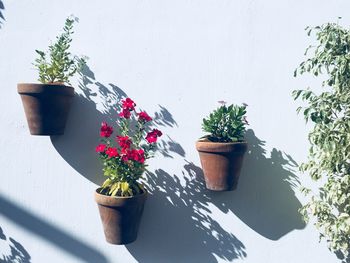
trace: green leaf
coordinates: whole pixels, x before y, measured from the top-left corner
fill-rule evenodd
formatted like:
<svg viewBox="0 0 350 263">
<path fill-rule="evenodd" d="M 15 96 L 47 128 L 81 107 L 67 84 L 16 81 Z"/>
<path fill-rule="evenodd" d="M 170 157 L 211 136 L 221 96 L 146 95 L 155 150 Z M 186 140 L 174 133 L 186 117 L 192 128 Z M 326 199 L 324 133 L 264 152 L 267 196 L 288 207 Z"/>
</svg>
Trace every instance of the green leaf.
<svg viewBox="0 0 350 263">
<path fill-rule="evenodd" d="M 295 100 L 301 96 L 307 105 L 297 109 L 298 113 L 304 108 L 304 115 L 306 120 L 311 119 L 313 123 L 308 137 L 310 145 L 308 161 L 300 166 L 301 171 L 309 174 L 312 179 L 317 181 L 318 191 L 312 192 L 303 186 L 300 190 L 311 198 L 299 211 L 306 222 L 312 217 L 315 219 L 315 225 L 320 233 L 320 238 L 325 238 L 331 250 L 342 253 L 346 258 L 349 254 L 350 234 L 350 154 L 350 73 L 350 31 L 333 22 L 313 28 L 307 28 L 307 33 L 315 32 L 317 45 L 310 45 L 307 49 L 313 49 L 313 52 L 306 52 L 305 55 L 311 54 L 295 71 L 302 74 L 307 72 L 316 77 L 322 75 L 322 87 L 327 91 L 315 93 L 309 89 L 293 91 L 292 95 Z"/>
<path fill-rule="evenodd" d="M 33 64 L 39 72 L 39 79 L 42 83 L 53 82 L 64 82 L 69 84 L 69 80 L 86 62 L 86 57 L 80 58 L 76 56 L 71 55 L 69 51 L 71 40 L 72 42 L 73 26 L 74 20 L 67 18 L 65 24 L 63 28 L 63 33 L 56 37 L 56 42 L 48 47 L 48 53 L 49 61 L 46 61 L 46 53 L 42 51 L 35 50 L 39 57 Z"/>
<path fill-rule="evenodd" d="M 226 105 L 222 105 L 212 112 L 208 117 L 203 119 L 202 126 L 203 131 L 208 132 L 207 138 L 213 141 L 218 142 L 230 142 L 241 141 L 244 137 L 246 121 L 245 122 L 246 106 L 230 105 L 227 107 Z"/>
</svg>

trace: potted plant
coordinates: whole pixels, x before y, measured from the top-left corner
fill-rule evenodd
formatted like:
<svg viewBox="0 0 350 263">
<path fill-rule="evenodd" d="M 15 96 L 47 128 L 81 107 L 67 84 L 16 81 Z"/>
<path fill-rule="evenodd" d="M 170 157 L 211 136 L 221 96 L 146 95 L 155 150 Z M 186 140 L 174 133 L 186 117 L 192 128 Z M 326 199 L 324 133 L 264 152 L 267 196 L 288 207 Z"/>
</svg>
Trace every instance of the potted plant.
<svg viewBox="0 0 350 263">
<path fill-rule="evenodd" d="M 42 84 L 30 83 L 21 83 L 17 85 L 17 90 L 21 97 L 31 135 L 58 135 L 63 134 L 70 107 L 74 93 L 74 89 L 70 85 L 69 79 L 85 64 L 85 57 L 81 58 L 73 55 L 69 52 L 70 44 L 72 40 L 73 29 L 73 25 L 77 18 L 68 17 L 65 22 L 62 34 L 58 36 L 55 43 L 50 45 L 47 52 L 36 50 L 36 52 L 39 56 L 35 61 L 34 66 L 39 72 L 39 80 Z"/>
<path fill-rule="evenodd" d="M 212 112 L 208 117 L 203 119 L 202 127 L 203 131 L 209 133 L 196 142 L 196 147 L 199 153 L 207 189 L 217 191 L 224 191 L 233 190 L 236 188 L 242 165 L 244 155 L 247 149 L 247 144 L 244 140 L 245 126 L 247 123 L 245 115 L 246 113 L 246 103 L 241 106 L 235 105 L 226 106 L 222 101 L 222 105 Z"/>
<path fill-rule="evenodd" d="M 150 123 L 153 119 L 144 111 L 136 112 L 135 108 L 136 104 L 129 97 L 121 101 L 119 117 L 117 120 L 118 127 L 116 136 L 111 140 L 114 129 L 105 122 L 103 122 L 100 130 L 101 142 L 96 148 L 104 167 L 104 174 L 107 178 L 101 187 L 96 190 L 95 197 L 99 210 L 104 230 L 106 241 L 113 244 L 125 244 L 133 242 L 136 238 L 147 194 L 146 190 L 140 181 L 141 177 L 146 169 L 146 165 L 145 161 L 150 158 L 156 149 L 157 140 L 163 133 L 157 129 L 150 129 Z"/>
<path fill-rule="evenodd" d="M 320 76 L 323 82 L 322 89 L 313 90 L 309 88 L 300 90 L 294 90 L 293 95 L 294 99 L 301 99 L 304 107 L 299 107 L 297 111 L 302 113 L 306 121 L 310 121 L 312 125 L 308 137 L 310 147 L 307 161 L 300 166 L 300 170 L 309 174 L 312 179 L 317 182 L 313 189 L 305 185 L 301 189 L 309 199 L 300 210 L 306 222 L 311 218 L 320 233 L 320 237 L 326 240 L 331 250 L 344 259 L 344 262 L 350 262 L 350 156 L 350 78 L 349 67 L 350 45 L 350 30 L 336 23 L 328 23 L 314 28 L 307 28 L 308 34 L 315 33 L 317 43 L 309 47 L 306 52 L 307 58 L 295 71 L 295 76 L 307 73 L 315 77 Z"/>
</svg>

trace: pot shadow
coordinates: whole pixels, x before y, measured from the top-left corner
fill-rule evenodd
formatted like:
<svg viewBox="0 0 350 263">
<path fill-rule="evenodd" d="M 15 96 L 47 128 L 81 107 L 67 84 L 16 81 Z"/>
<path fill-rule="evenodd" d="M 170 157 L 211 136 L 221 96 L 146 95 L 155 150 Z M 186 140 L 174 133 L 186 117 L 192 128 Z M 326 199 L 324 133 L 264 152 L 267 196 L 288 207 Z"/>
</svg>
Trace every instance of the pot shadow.
<svg viewBox="0 0 350 263">
<path fill-rule="evenodd" d="M 25 248 L 21 244 L 11 237 L 6 237 L 0 225 L 0 263 L 9 263 L 13 262 L 24 263 L 30 263 L 31 261 L 31 257 L 30 255 Z"/>
<path fill-rule="evenodd" d="M 2 26 L 4 20 L 5 22 L 5 18 L 3 14 L 3 10 L 5 10 L 5 5 L 4 7 L 3 1 L 0 0 L 0 29 Z"/>
<path fill-rule="evenodd" d="M 95 79 L 95 75 L 89 67 L 85 66 L 80 73 L 81 78 L 79 85 L 80 94 L 75 94 L 67 122 L 64 135 L 62 136 L 51 136 L 51 142 L 56 150 L 67 163 L 88 180 L 98 185 L 102 184 L 105 178 L 102 176 L 102 165 L 95 152 L 95 148 L 100 139 L 99 132 L 101 122 L 106 121 L 115 127 L 114 123 L 119 111 L 116 105 L 119 100 L 127 97 L 126 93 L 116 85 L 112 84 L 105 85 Z M 173 127 L 177 125 L 170 112 L 164 107 L 159 104 L 159 111 L 154 113 L 154 126 L 159 127 Z M 171 153 L 177 153 L 180 155 L 185 152 L 180 145 L 169 137 L 160 140 L 160 153 L 165 156 L 172 158 Z"/>
<path fill-rule="evenodd" d="M 298 178 L 294 173 L 298 166 L 291 156 L 283 153 L 275 148 L 271 151 L 270 156 L 267 156 L 264 148 L 265 142 L 256 137 L 252 129 L 246 132 L 246 137 L 249 147 L 245 157 L 237 189 L 232 192 L 211 192 L 211 202 L 217 206 L 224 213 L 232 212 L 252 229 L 261 235 L 271 240 L 277 240 L 294 229 L 302 229 L 306 226 L 298 211 L 302 205 L 296 197 L 293 189 L 300 185 Z M 189 164 L 184 168 L 198 177 L 203 178 L 203 174 L 201 169 L 193 164 Z"/>
</svg>

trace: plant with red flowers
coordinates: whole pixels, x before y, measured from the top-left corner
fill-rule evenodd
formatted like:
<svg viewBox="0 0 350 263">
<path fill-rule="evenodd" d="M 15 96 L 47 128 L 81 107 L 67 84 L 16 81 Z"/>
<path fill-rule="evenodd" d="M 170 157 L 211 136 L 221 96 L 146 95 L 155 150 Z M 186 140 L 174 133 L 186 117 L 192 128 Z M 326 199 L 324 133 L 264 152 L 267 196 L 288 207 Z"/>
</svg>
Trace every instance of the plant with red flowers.
<svg viewBox="0 0 350 263">
<path fill-rule="evenodd" d="M 143 193 L 144 189 L 139 180 L 146 169 L 145 161 L 152 156 L 152 153 L 156 150 L 157 140 L 163 133 L 157 129 L 152 129 L 148 126 L 153 119 L 144 111 L 136 112 L 135 106 L 135 102 L 129 98 L 122 100 L 120 106 L 121 110 L 117 119 L 118 129 L 114 130 L 118 133 L 113 138 L 112 136 L 114 129 L 105 122 L 103 122 L 100 129 L 101 143 L 96 147 L 96 151 L 103 163 L 103 167 L 104 175 L 108 177 L 100 188 L 99 193 L 111 196 L 132 196 Z"/>
</svg>

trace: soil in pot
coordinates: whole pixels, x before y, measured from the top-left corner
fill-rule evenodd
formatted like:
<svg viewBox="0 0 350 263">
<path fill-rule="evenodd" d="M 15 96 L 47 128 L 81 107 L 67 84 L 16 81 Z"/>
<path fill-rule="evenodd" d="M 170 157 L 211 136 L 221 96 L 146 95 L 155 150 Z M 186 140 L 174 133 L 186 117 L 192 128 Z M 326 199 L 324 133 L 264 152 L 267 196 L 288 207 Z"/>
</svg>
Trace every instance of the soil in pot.
<svg viewBox="0 0 350 263">
<path fill-rule="evenodd" d="M 147 192 L 131 197 L 113 197 L 105 195 L 99 193 L 100 189 L 99 187 L 95 193 L 95 201 L 97 202 L 100 215 L 104 230 L 106 240 L 108 243 L 120 245 L 130 243 L 136 240 L 139 227 L 143 212 L 144 206 L 147 196 Z"/>
<path fill-rule="evenodd" d="M 29 128 L 31 135 L 63 135 L 70 108 L 74 94 L 74 88 L 58 83 L 48 84 L 42 84 L 22 83 L 17 85 L 17 90 L 21 97 Z"/>
<path fill-rule="evenodd" d="M 238 182 L 245 152 L 247 151 L 247 143 L 245 142 L 224 143 L 205 141 L 197 141 L 196 146 L 199 153 L 205 181 L 207 189 L 215 191 L 228 191 L 236 189 Z"/>
</svg>

